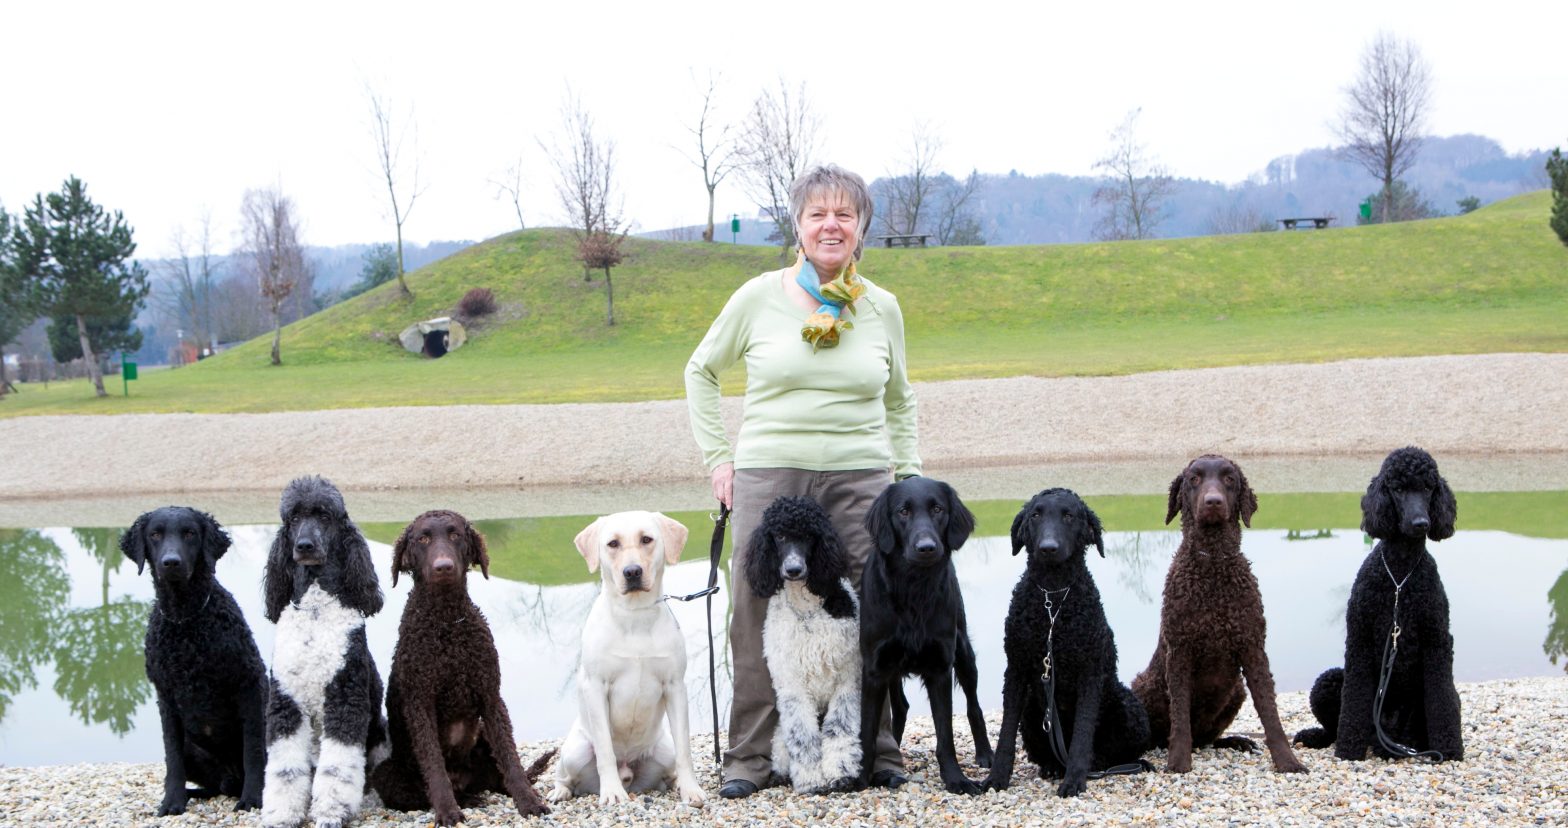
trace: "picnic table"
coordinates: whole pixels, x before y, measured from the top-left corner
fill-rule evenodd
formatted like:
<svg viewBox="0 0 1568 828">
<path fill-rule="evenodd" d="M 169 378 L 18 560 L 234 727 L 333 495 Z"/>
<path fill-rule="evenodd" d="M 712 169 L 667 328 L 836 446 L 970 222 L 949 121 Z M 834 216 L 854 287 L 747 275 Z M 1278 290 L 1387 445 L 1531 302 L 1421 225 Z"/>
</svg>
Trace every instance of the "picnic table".
<svg viewBox="0 0 1568 828">
<path fill-rule="evenodd" d="M 926 247 L 930 234 L 895 234 L 891 235 L 881 235 L 876 237 L 884 242 L 886 248 L 891 248 L 895 246 L 902 247 Z"/>
<path fill-rule="evenodd" d="M 1299 222 L 1303 224 L 1309 223 L 1315 229 L 1325 229 L 1332 220 L 1333 222 L 1333 217 L 1299 217 L 1278 219 L 1285 230 L 1294 230 Z"/>
</svg>

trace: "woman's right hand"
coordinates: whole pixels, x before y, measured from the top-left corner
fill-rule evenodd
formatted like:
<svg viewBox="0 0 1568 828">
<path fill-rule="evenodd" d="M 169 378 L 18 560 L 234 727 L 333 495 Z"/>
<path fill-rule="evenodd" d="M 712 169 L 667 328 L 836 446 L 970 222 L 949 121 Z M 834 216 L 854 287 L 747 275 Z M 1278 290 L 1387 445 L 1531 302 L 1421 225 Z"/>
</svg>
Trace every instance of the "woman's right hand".
<svg viewBox="0 0 1568 828">
<path fill-rule="evenodd" d="M 734 466 L 733 462 L 724 462 L 714 467 L 711 475 L 713 496 L 727 508 L 733 510 L 733 494 Z"/>
</svg>

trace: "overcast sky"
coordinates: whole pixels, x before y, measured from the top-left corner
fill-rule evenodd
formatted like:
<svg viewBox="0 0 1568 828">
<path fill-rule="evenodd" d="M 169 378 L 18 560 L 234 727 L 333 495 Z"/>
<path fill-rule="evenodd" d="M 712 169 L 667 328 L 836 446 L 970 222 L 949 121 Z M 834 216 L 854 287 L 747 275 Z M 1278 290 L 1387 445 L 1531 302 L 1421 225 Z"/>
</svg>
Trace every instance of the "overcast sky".
<svg viewBox="0 0 1568 828">
<path fill-rule="evenodd" d="M 1568 64 L 1562 60 L 1561 0 L 1454 4 L 1425 2 L 1051 3 L 683 2 L 629 3 L 113 3 L 31 2 L 6 8 L 0 59 L 6 89 L 0 131 L 0 203 L 13 212 L 72 173 L 85 181 L 95 202 L 124 212 L 146 257 L 167 254 L 171 232 L 210 210 L 222 249 L 232 245 L 243 191 L 276 183 L 296 201 L 310 245 L 391 240 L 392 231 L 369 135 L 365 85 L 371 83 L 416 123 L 423 193 L 404 228 L 408 240 L 481 239 L 515 228 L 512 208 L 487 181 L 521 157 L 525 171 L 525 218 L 530 226 L 562 222 L 547 160 L 538 143 L 558 130 L 560 104 L 568 83 L 617 147 L 625 213 L 644 231 L 703 221 L 707 202 L 698 171 L 684 158 L 708 71 L 721 72 L 721 117 L 737 118 L 764 85 L 805 83 L 810 106 L 822 117 L 821 156 L 873 178 L 894 168 L 917 121 L 928 122 L 944 143 L 940 166 L 953 172 L 1087 174 L 1126 112 L 1141 106 L 1140 137 L 1176 175 L 1238 183 L 1279 155 L 1335 143 L 1332 125 L 1362 48 L 1380 28 L 1417 41 L 1431 65 L 1435 86 L 1429 127 L 1434 134 L 1480 133 L 1495 138 L 1510 152 L 1568 144 Z M 734 180 L 720 186 L 720 214 L 757 211 Z"/>
</svg>

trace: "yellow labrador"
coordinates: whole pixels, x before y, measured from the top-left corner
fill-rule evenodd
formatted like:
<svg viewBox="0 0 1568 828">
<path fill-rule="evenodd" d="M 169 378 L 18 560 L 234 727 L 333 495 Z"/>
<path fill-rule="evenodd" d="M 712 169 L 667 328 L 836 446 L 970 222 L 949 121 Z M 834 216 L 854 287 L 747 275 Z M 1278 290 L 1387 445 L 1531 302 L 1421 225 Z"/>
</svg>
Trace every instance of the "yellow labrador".
<svg viewBox="0 0 1568 828">
<path fill-rule="evenodd" d="M 661 513 L 631 510 L 598 518 L 577 535 L 575 543 L 590 569 L 601 573 L 602 587 L 584 626 L 581 664 L 577 679 L 579 713 L 561 749 L 551 801 L 559 802 L 579 794 L 599 793 L 600 804 L 627 802 L 627 790 L 664 789 L 673 781 L 683 801 L 699 805 L 705 798 L 695 779 L 690 749 L 687 696 L 684 679 L 687 660 L 684 639 L 669 608 L 661 600 L 664 567 L 678 561 L 688 535 L 687 527 Z M 662 727 L 667 714 L 669 728 Z"/>
</svg>

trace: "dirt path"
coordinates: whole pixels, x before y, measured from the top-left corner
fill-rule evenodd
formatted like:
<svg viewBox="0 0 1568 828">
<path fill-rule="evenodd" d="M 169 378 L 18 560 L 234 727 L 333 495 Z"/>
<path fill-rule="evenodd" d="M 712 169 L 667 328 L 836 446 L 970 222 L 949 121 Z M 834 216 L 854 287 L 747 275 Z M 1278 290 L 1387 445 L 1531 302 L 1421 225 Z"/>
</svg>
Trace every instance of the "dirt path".
<svg viewBox="0 0 1568 828">
<path fill-rule="evenodd" d="M 1530 475 L 1529 457 L 1568 453 L 1568 354 L 1498 354 L 1494 355 L 1357 360 L 1324 364 L 1254 366 L 1087 378 L 1022 378 L 925 383 L 918 386 L 921 449 L 928 473 L 954 476 L 979 467 L 1061 464 L 1096 468 L 1155 461 L 1168 465 L 1208 450 L 1255 462 L 1307 456 L 1378 455 L 1407 443 L 1458 458 L 1518 455 L 1521 474 Z M 638 490 L 672 485 L 701 493 L 706 476 L 690 433 L 683 400 L 644 403 L 396 408 L 223 415 L 46 416 L 0 419 L 0 439 L 9 467 L 0 479 L 0 501 L 223 492 L 278 492 L 293 476 L 323 474 L 344 488 L 366 492 L 417 489 L 497 490 L 539 486 Z M 739 399 L 724 400 L 732 434 L 741 413 Z"/>
</svg>

